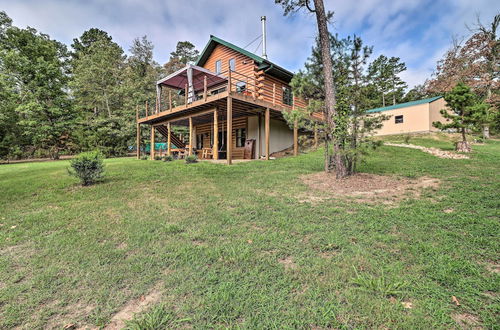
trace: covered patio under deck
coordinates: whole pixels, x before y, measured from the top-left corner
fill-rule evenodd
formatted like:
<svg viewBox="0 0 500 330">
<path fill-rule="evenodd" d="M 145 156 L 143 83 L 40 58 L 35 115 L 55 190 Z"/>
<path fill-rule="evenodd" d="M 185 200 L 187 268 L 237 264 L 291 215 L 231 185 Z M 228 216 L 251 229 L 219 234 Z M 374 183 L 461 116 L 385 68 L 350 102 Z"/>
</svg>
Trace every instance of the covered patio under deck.
<svg viewBox="0 0 500 330">
<path fill-rule="evenodd" d="M 255 117 L 263 121 L 263 128 L 262 133 L 259 125 L 257 134 L 262 134 L 263 139 L 257 139 L 264 145 L 258 147 L 259 151 L 257 156 L 250 158 L 259 159 L 261 154 L 268 160 L 270 153 L 270 134 L 271 120 L 284 121 L 281 111 L 253 103 L 247 101 L 245 97 L 234 92 L 221 94 L 218 99 L 200 104 L 192 104 L 181 111 L 163 113 L 145 118 L 139 119 L 138 124 L 137 145 L 140 145 L 140 124 L 149 124 L 151 129 L 151 143 L 155 143 L 155 130 L 167 137 L 167 155 L 178 153 L 189 155 L 197 153 L 201 156 L 205 155 L 214 160 L 226 159 L 227 164 L 231 164 L 236 153 L 238 159 L 242 159 L 242 145 L 236 142 L 238 130 L 243 124 L 248 118 Z M 173 130 L 173 126 L 184 126 L 188 128 L 188 141 L 183 148 L 172 149 L 172 140 L 176 138 Z M 298 129 L 294 128 L 294 154 L 298 154 Z M 151 149 L 150 158 L 154 159 L 155 153 Z M 200 136 L 204 141 L 200 150 Z"/>
</svg>

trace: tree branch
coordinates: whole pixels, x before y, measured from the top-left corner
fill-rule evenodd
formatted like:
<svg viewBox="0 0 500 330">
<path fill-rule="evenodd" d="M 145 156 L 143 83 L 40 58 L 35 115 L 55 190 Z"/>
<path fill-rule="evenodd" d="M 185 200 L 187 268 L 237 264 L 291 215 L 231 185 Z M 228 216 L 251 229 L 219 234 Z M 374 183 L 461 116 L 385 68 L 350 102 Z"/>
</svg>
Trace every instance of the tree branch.
<svg viewBox="0 0 500 330">
<path fill-rule="evenodd" d="M 313 10 L 309 3 L 309 0 L 305 0 L 305 5 L 307 8 L 311 13 L 315 13 L 316 11 L 314 8 Z"/>
</svg>

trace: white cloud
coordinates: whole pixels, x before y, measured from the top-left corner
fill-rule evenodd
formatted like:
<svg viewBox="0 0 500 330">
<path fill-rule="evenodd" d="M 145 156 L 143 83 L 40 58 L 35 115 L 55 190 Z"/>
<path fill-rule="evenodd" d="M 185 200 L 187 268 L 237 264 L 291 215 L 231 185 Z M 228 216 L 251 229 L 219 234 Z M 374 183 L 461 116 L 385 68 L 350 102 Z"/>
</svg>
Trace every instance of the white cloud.
<svg viewBox="0 0 500 330">
<path fill-rule="evenodd" d="M 155 45 L 155 58 L 161 63 L 165 62 L 178 40 L 189 40 L 202 50 L 211 33 L 243 47 L 260 34 L 260 15 L 266 15 L 268 19 L 268 53 L 271 60 L 293 71 L 300 68 L 308 56 L 316 34 L 315 16 L 302 11 L 290 17 L 283 17 L 281 8 L 271 0 L 244 1 L 240 0 L 125 0 L 121 1 L 97 0 L 80 1 L 72 0 L 0 0 L 0 8 L 13 18 L 15 25 L 23 27 L 28 25 L 34 27 L 56 39 L 69 44 L 85 30 L 94 27 L 106 30 L 126 51 L 134 38 L 146 35 Z M 442 0 L 438 1 L 424 0 L 367 0 L 351 1 L 325 0 L 325 7 L 335 12 L 333 30 L 343 36 L 355 33 L 363 38 L 367 45 L 374 45 L 375 54 L 383 53 L 389 56 L 398 56 L 407 63 L 408 70 L 404 75 L 411 85 L 423 82 L 432 70 L 436 61 L 450 43 L 452 35 L 462 35 L 468 32 L 464 23 L 474 23 L 476 14 L 480 14 L 484 22 L 489 22 L 494 14 L 500 11 L 500 2 L 491 0 Z M 258 44 L 254 44 L 247 49 L 253 51 Z"/>
</svg>

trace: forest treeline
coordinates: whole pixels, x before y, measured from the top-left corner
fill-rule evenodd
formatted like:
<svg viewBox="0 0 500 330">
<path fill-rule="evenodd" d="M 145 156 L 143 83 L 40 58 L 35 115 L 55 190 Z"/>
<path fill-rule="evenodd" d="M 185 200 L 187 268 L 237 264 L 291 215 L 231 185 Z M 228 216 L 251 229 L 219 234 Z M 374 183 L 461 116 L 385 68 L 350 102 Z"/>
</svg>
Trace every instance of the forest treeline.
<svg viewBox="0 0 500 330">
<path fill-rule="evenodd" d="M 68 46 L 33 28 L 20 28 L 15 26 L 5 12 L 0 12 L 0 158 L 52 157 L 57 158 L 62 154 L 72 154 L 83 151 L 97 149 L 109 156 L 125 155 L 135 142 L 135 126 L 136 106 L 155 100 L 155 81 L 197 59 L 198 52 L 190 42 L 179 42 L 176 49 L 171 52 L 169 61 L 162 66 L 153 59 L 153 45 L 146 36 L 134 39 L 126 56 L 124 51 L 107 32 L 94 28 L 85 31 Z"/>
<path fill-rule="evenodd" d="M 98 149 L 107 156 L 118 156 L 126 154 L 135 143 L 135 119 L 137 106 L 143 106 L 146 101 L 154 102 L 156 90 L 154 82 L 196 60 L 199 54 L 194 45 L 188 41 L 179 41 L 170 54 L 169 61 L 161 65 L 153 59 L 154 44 L 145 36 L 134 39 L 126 55 L 124 49 L 105 31 L 94 28 L 85 31 L 68 46 L 35 29 L 16 27 L 5 12 L 0 12 L 0 158 L 6 159 L 47 157 L 56 158 L 60 155 Z M 332 36 L 332 57 L 337 56 L 338 69 L 335 73 L 335 80 L 340 87 L 345 80 L 356 80 L 356 95 L 364 95 L 357 105 L 360 111 L 415 100 L 449 91 L 452 85 L 449 80 L 461 79 L 460 74 L 470 76 L 470 72 L 458 72 L 448 67 L 457 65 L 455 58 L 462 48 L 456 47 L 448 52 L 438 65 L 436 73 L 426 84 L 407 91 L 408 84 L 401 78 L 401 73 L 406 70 L 406 65 L 400 58 L 381 55 L 367 63 L 373 48 L 364 46 L 360 38 L 355 36 L 344 38 Z M 321 76 L 321 66 L 315 46 L 309 59 L 295 80 L 308 76 Z M 485 90 L 482 84 L 475 84 L 485 98 L 494 99 L 498 89 L 494 86 Z M 351 64 L 343 65 L 344 55 L 353 47 L 358 49 L 359 57 L 349 59 Z M 302 86 L 306 95 L 314 98 L 314 93 L 305 82 Z"/>
</svg>

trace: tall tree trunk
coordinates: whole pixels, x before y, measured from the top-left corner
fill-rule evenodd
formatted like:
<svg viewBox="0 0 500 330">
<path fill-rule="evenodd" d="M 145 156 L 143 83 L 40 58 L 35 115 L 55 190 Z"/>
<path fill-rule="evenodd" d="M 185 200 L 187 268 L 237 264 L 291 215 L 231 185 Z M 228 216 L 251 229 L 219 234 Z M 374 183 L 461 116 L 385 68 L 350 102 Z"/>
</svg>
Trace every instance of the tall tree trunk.
<svg viewBox="0 0 500 330">
<path fill-rule="evenodd" d="M 490 125 L 486 124 L 484 125 L 483 126 L 483 138 L 485 139 L 489 139 L 490 137 L 490 133 L 489 126 Z"/>
<path fill-rule="evenodd" d="M 466 139 L 466 130 L 463 126 L 461 129 L 462 139 L 462 141 L 458 141 L 456 144 L 456 151 L 466 153 L 471 152 L 471 148 L 467 140 Z"/>
<path fill-rule="evenodd" d="M 393 105 L 397 104 L 396 103 L 396 99 L 395 95 L 396 97 L 395 81 L 394 73 L 393 72 L 392 83 L 393 99 Z"/>
<path fill-rule="evenodd" d="M 500 14 L 496 14 L 491 25 L 491 30 L 489 34 L 490 38 L 492 42 L 491 48 L 491 59 L 489 63 L 489 72 L 490 78 L 487 85 L 486 98 L 487 102 L 491 101 L 492 91 L 492 85 L 497 71 L 496 66 L 497 50 L 498 46 L 497 41 L 497 29 L 500 23 Z M 483 127 L 483 139 L 490 139 L 489 130 L 489 124 L 485 124 Z"/>
<path fill-rule="evenodd" d="M 325 113 L 328 129 L 327 128 L 326 140 L 332 138 L 334 153 L 334 165 L 337 178 L 342 178 L 348 176 L 347 171 L 341 151 L 341 147 L 337 137 L 334 134 L 336 124 L 333 118 L 336 116 L 336 99 L 331 56 L 330 51 L 330 37 L 328 31 L 327 20 L 323 0 L 314 0 L 315 11 L 317 22 L 323 64 L 323 68 L 325 89 L 325 97 L 326 109 Z M 327 149 L 325 163 L 325 170 L 329 172 L 330 162 L 329 152 Z M 328 148 L 328 143 L 326 143 L 324 148 Z"/>
<path fill-rule="evenodd" d="M 383 92 L 382 91 L 382 95 L 383 107 L 385 107 L 385 96 Z"/>
</svg>

